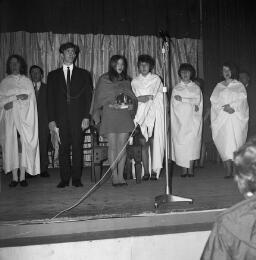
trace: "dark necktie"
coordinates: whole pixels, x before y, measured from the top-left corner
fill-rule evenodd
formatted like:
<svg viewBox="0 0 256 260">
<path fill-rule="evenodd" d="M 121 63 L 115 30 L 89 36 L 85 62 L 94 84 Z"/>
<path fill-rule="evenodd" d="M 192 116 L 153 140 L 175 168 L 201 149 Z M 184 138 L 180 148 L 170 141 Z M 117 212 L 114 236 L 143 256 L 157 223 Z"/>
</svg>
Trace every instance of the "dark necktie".
<svg viewBox="0 0 256 260">
<path fill-rule="evenodd" d="M 70 87 L 71 83 L 70 74 L 70 69 L 71 68 L 67 67 L 67 103 L 70 104 Z"/>
<path fill-rule="evenodd" d="M 38 97 L 39 92 L 37 87 L 37 83 L 35 81 L 34 86 L 36 98 Z"/>
</svg>

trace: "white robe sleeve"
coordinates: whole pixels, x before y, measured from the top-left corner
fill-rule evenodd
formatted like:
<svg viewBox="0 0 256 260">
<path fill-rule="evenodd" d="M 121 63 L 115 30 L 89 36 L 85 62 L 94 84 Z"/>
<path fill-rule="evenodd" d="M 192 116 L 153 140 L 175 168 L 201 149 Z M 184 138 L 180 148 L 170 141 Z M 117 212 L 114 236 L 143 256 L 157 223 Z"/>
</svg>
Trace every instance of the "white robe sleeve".
<svg viewBox="0 0 256 260">
<path fill-rule="evenodd" d="M 3 108 L 6 104 L 17 100 L 17 98 L 14 94 L 14 96 L 0 96 L 0 108 Z"/>
<path fill-rule="evenodd" d="M 181 102 L 185 103 L 189 103 L 193 105 L 198 105 L 196 106 L 200 105 L 201 101 L 201 96 L 200 96 L 193 98 L 189 98 L 183 97 Z"/>
</svg>

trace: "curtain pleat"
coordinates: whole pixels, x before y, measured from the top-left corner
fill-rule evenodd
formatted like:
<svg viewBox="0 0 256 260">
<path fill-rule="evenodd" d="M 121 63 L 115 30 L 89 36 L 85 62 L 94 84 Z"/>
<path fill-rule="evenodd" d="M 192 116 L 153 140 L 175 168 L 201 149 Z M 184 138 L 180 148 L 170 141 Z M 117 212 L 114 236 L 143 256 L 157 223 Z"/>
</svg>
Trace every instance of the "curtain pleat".
<svg viewBox="0 0 256 260">
<path fill-rule="evenodd" d="M 40 33 L 31 33 L 20 31 L 21 32 L 3 33 L 0 34 L 0 80 L 5 77 L 6 63 L 8 56 L 15 53 L 23 56 L 28 64 L 28 69 L 31 65 L 35 64 L 43 68 L 44 72 L 44 80 L 46 80 L 48 72 L 61 66 L 62 62 L 59 53 L 59 48 L 61 44 L 67 41 L 71 41 L 79 46 L 80 52 L 77 62 L 78 66 L 91 72 L 93 80 L 94 86 L 100 75 L 108 71 L 108 63 L 111 56 L 115 54 L 122 54 L 127 58 L 128 64 L 128 73 L 133 79 L 137 74 L 137 59 L 139 54 L 149 54 L 156 59 L 155 73 L 163 76 L 162 40 L 155 36 L 140 36 L 91 34 L 54 34 L 50 32 Z M 166 84 L 169 88 L 177 83 L 179 79 L 177 73 L 179 65 L 183 62 L 190 62 L 197 70 L 198 66 L 198 53 L 199 39 L 176 39 L 172 38 L 169 48 L 166 65 Z"/>
</svg>

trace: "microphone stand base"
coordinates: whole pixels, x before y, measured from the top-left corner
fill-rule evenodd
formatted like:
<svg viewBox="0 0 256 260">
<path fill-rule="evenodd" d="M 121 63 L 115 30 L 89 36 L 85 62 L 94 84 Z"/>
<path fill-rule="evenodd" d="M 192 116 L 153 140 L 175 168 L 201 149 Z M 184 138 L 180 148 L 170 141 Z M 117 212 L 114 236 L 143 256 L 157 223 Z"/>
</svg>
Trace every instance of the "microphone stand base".
<svg viewBox="0 0 256 260">
<path fill-rule="evenodd" d="M 162 194 L 164 195 L 160 195 L 156 197 L 155 198 L 155 202 L 154 207 L 157 208 L 160 206 L 158 205 L 167 204 L 177 203 L 175 202 L 183 203 L 181 202 L 192 204 L 193 202 L 193 200 L 189 198 L 182 197 L 169 194 Z"/>
</svg>

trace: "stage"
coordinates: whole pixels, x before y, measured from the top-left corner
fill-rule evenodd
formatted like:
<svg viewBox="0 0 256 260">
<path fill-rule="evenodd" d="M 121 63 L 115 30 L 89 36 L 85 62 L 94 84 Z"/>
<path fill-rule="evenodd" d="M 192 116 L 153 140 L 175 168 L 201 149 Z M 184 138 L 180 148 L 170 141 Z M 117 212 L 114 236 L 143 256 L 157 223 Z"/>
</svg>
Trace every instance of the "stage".
<svg viewBox="0 0 256 260">
<path fill-rule="evenodd" d="M 161 206 L 157 209 L 154 208 L 154 197 L 165 192 L 165 178 L 163 173 L 158 181 L 145 181 L 140 184 L 136 184 L 135 180 L 128 180 L 128 186 L 118 187 L 112 187 L 110 179 L 105 183 L 88 198 L 78 206 L 70 211 L 60 216 L 60 218 L 68 218 L 81 217 L 89 219 L 119 217 L 125 217 L 145 213 L 162 213 L 178 211 L 192 211 L 227 208 L 243 199 L 238 190 L 236 185 L 232 179 L 224 179 L 224 170 L 221 164 L 208 162 L 204 168 L 195 169 L 195 178 L 180 178 L 180 168 L 174 167 L 173 184 L 173 194 L 194 199 L 192 204 L 177 203 L 177 205 L 165 205 Z M 84 187 L 78 188 L 71 186 L 61 189 L 55 188 L 59 181 L 59 176 L 58 169 L 49 169 L 50 178 L 42 178 L 39 176 L 28 179 L 29 186 L 25 188 L 20 186 L 13 188 L 9 188 L 8 184 L 11 179 L 11 174 L 7 175 L 2 175 L 2 190 L 0 194 L 0 223 L 13 222 L 26 222 L 40 220 L 51 219 L 59 212 L 71 206 L 78 200 L 92 187 L 93 183 L 90 178 L 90 168 L 84 169 L 82 180 Z"/>
<path fill-rule="evenodd" d="M 169 205 L 162 205 L 158 209 L 154 209 L 154 197 L 165 192 L 165 178 L 163 173 L 158 181 L 147 181 L 137 185 L 135 180 L 128 180 L 128 186 L 118 187 L 112 187 L 110 179 L 78 206 L 55 219 L 51 219 L 59 212 L 71 206 L 85 194 L 93 185 L 90 178 L 90 168 L 84 169 L 82 181 L 85 187 L 77 188 L 71 186 L 61 189 L 55 188 L 59 181 L 58 169 L 49 169 L 51 178 L 43 178 L 39 176 L 28 179 L 30 185 L 25 188 L 18 186 L 14 188 L 7 187 L 12 175 L 2 175 L 2 190 L 0 194 L 0 256 L 4 255 L 6 259 L 35 259 L 44 259 L 46 251 L 50 256 L 46 259 L 71 259 L 62 255 L 73 253 L 72 248 L 77 247 L 75 259 L 80 259 L 81 253 L 90 252 L 90 259 L 140 259 L 155 259 L 159 252 L 165 252 L 161 259 L 187 259 L 188 254 L 193 259 L 198 259 L 214 222 L 216 218 L 224 209 L 242 200 L 235 183 L 232 179 L 224 179 L 224 170 L 221 164 L 208 162 L 204 168 L 195 169 L 195 178 L 180 178 L 180 168 L 174 166 L 173 185 L 173 194 L 194 199 L 192 204 L 180 203 Z M 143 250 L 144 256 L 140 258 L 144 242 L 153 247 L 150 255 L 144 255 L 148 252 Z M 169 244 L 171 240 L 173 250 L 167 252 L 163 251 L 166 244 Z M 189 246 L 187 251 L 182 249 L 184 242 Z M 102 247 L 102 252 L 97 251 L 98 246 Z M 38 256 L 38 252 L 45 252 Z M 119 246 L 122 250 L 120 254 Z"/>
</svg>

